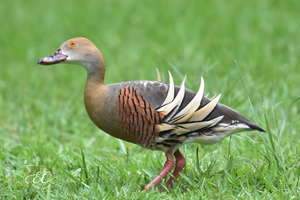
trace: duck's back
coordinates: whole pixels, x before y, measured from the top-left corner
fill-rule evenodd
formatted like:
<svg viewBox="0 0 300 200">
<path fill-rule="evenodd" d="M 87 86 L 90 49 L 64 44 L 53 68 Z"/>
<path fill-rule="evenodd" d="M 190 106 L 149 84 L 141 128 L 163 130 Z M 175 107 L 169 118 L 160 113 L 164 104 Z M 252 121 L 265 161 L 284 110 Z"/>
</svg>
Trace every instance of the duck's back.
<svg viewBox="0 0 300 200">
<path fill-rule="evenodd" d="M 121 89 L 127 87 L 131 87 L 139 92 L 140 95 L 149 103 L 151 107 L 157 110 L 163 103 L 167 95 L 170 85 L 170 84 L 162 82 L 152 81 L 133 81 L 129 82 L 124 82 L 111 84 L 107 85 L 110 89 L 111 95 L 114 96 L 118 96 Z M 222 116 L 224 116 L 220 123 L 232 123 L 233 120 L 242 122 L 248 124 L 250 128 L 255 129 L 260 131 L 264 129 L 262 129 L 247 118 L 233 109 L 220 103 L 218 103 L 213 110 L 204 120 L 210 120 Z M 193 98 L 197 93 L 189 89 L 185 89 L 185 92 L 183 100 L 177 112 L 183 109 Z M 212 100 L 204 96 L 203 96 L 201 103 L 198 109 L 202 108 Z M 175 86 L 174 94 L 177 95 L 180 88 L 179 86 Z"/>
</svg>

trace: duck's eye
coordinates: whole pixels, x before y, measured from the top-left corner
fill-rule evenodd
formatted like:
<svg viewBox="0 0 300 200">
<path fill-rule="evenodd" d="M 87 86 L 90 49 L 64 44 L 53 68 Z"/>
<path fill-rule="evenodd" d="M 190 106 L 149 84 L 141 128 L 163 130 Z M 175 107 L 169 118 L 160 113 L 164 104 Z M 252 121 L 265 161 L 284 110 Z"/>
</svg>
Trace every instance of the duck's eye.
<svg viewBox="0 0 300 200">
<path fill-rule="evenodd" d="M 78 45 L 77 44 L 75 41 L 71 41 L 69 44 L 70 47 L 74 47 Z"/>
</svg>

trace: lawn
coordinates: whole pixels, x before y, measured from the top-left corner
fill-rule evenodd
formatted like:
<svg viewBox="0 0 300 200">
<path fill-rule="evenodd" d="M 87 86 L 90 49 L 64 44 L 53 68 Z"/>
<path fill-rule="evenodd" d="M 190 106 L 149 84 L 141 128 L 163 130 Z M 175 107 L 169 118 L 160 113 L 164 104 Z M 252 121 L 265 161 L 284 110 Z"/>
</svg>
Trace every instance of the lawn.
<svg viewBox="0 0 300 200">
<path fill-rule="evenodd" d="M 157 1 L 110 0 L 72 1 L 51 1 L 15 0 L 0 2 L 0 43 L 0 199 L 204 199 L 300 199 L 300 99 L 300 65 L 300 17 L 299 13 L 300 1 L 258 1 L 185 1 L 175 0 Z M 213 146 L 202 146 L 195 143 L 179 148 L 187 160 L 187 164 L 173 189 L 166 192 L 155 190 L 143 193 L 139 192 L 161 171 L 166 158 L 164 153 L 145 150 L 136 145 L 118 140 L 98 129 L 91 121 L 86 113 L 83 100 L 86 73 L 85 69 L 71 65 L 37 66 L 38 59 L 50 55 L 66 40 L 78 36 L 86 37 L 93 41 L 104 55 L 107 66 L 105 84 L 133 80 L 156 80 L 156 67 L 161 73 L 163 81 L 168 82 L 168 70 L 172 72 L 175 84 L 180 85 L 183 75 L 187 74 L 186 88 L 198 90 L 201 75 L 205 79 L 206 92 L 211 96 L 222 93 L 220 102 L 237 110 L 265 129 L 269 133 L 250 132 L 238 133 Z M 164 187 L 164 181 L 159 187 Z"/>
</svg>

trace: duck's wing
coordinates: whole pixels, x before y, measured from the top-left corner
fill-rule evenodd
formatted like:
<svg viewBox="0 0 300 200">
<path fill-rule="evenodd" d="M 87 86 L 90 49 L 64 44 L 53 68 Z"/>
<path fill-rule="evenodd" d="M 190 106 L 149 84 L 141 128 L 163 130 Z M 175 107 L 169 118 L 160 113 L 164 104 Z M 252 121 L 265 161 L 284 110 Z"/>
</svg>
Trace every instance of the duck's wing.
<svg viewBox="0 0 300 200">
<path fill-rule="evenodd" d="M 184 87 L 185 78 L 180 86 L 174 86 L 172 75 L 170 73 L 170 84 L 153 81 L 143 81 L 125 82 L 111 85 L 118 94 L 120 114 L 120 119 L 123 119 L 122 124 L 126 124 L 127 132 L 134 132 L 140 145 L 148 148 L 168 151 L 188 142 L 198 142 L 204 144 L 213 144 L 223 139 L 233 133 L 248 130 L 252 130 L 265 131 L 240 113 L 226 106 L 219 103 L 220 95 L 212 100 L 203 96 L 204 92 L 204 81 L 201 77 L 201 84 L 197 93 L 187 89 Z M 151 146 L 143 145 L 144 139 L 152 143 Z M 145 137 L 140 136 L 140 134 L 145 134 Z"/>
</svg>

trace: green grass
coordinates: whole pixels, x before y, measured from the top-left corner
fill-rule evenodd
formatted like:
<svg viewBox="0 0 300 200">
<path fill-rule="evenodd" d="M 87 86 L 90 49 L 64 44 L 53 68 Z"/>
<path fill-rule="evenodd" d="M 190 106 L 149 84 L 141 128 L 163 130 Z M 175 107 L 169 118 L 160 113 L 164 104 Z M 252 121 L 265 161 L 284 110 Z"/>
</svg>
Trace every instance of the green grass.
<svg viewBox="0 0 300 200">
<path fill-rule="evenodd" d="M 0 43 L 0 199 L 170 199 L 300 199 L 300 185 L 300 122 L 299 101 L 295 101 L 300 95 L 299 63 L 300 53 L 300 28 L 299 1 L 215 1 L 181 1 L 177 0 L 157 1 L 117 1 L 82 1 L 74 2 L 53 0 L 45 2 L 29 0 L 25 1 L 1 1 L 0 12 Z M 87 37 L 97 45 L 106 59 L 107 69 L 105 83 L 111 83 L 132 80 L 156 80 L 155 68 L 159 68 L 164 82 L 168 81 L 167 70 L 171 70 L 176 84 L 180 84 L 183 75 L 188 74 L 186 88 L 197 90 L 202 75 L 205 79 L 206 91 L 212 95 L 222 93 L 221 102 L 239 111 L 268 131 L 268 133 L 248 132 L 236 134 L 215 145 L 202 147 L 196 144 L 182 146 L 181 150 L 187 159 L 187 164 L 173 190 L 163 193 L 155 191 L 144 193 L 140 192 L 161 170 L 165 161 L 164 153 L 145 150 L 136 145 L 119 141 L 100 130 L 91 122 L 86 113 L 83 102 L 83 96 L 86 74 L 85 69 L 69 65 L 59 65 L 46 67 L 35 64 L 39 58 L 50 55 L 66 40 L 78 36 Z M 52 184 L 27 184 L 26 179 L 33 168 L 40 165 L 49 166 L 55 176 Z M 43 173 L 48 170 L 40 168 Z"/>
</svg>

